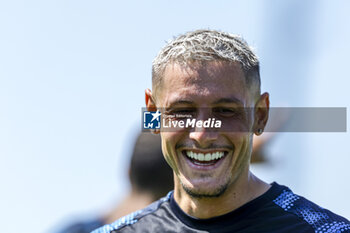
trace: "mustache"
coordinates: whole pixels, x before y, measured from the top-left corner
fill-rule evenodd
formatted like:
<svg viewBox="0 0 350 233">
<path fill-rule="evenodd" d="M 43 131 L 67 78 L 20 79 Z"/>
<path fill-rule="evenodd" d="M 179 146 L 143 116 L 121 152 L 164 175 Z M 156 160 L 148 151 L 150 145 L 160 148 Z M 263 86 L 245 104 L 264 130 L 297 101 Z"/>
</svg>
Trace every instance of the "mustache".
<svg viewBox="0 0 350 233">
<path fill-rule="evenodd" d="M 228 145 L 221 145 L 212 143 L 206 147 L 204 147 L 200 146 L 197 142 L 192 142 L 194 143 L 180 143 L 175 146 L 175 149 L 187 148 L 194 149 L 203 149 L 201 150 L 210 149 L 224 149 L 233 150 L 234 148 L 234 146 Z"/>
</svg>

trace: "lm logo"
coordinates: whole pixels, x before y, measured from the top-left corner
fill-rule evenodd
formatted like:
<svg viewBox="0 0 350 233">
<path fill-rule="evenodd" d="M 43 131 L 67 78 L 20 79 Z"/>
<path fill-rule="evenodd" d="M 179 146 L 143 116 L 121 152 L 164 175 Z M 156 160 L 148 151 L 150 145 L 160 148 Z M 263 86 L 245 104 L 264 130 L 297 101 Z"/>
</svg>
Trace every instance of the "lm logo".
<svg viewBox="0 0 350 233">
<path fill-rule="evenodd" d="M 144 129 L 160 129 L 161 125 L 161 120 L 160 118 L 161 114 L 158 109 L 156 112 L 151 112 L 147 111 L 143 112 L 143 125 Z"/>
</svg>

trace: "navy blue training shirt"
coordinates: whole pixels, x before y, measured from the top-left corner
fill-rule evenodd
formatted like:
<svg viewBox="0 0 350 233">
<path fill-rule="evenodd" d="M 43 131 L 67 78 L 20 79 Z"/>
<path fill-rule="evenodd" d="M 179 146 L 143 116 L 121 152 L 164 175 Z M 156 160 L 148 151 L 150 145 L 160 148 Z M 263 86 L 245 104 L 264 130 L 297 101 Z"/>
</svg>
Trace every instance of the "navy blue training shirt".
<svg viewBox="0 0 350 233">
<path fill-rule="evenodd" d="M 346 219 L 331 212 L 294 193 L 288 188 L 274 182 L 269 190 L 262 195 L 231 212 L 224 215 L 208 219 L 198 219 L 190 216 L 183 212 L 174 200 L 172 191 L 165 197 L 153 203 L 144 209 L 133 213 L 120 219 L 113 223 L 99 228 L 91 233 L 129 233 L 133 232 L 152 233 L 165 233 L 169 232 L 188 233 L 203 233 L 207 232 L 214 233 L 244 233 L 255 232 L 274 233 L 307 233 L 316 232 L 320 233 L 327 232 L 350 232 L 350 222 Z"/>
</svg>

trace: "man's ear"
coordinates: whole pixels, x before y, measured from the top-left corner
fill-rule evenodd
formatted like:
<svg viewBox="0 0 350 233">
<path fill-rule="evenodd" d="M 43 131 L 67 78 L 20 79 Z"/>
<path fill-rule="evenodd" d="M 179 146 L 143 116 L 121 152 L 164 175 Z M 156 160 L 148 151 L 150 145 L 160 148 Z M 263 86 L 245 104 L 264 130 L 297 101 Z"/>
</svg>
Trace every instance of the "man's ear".
<svg viewBox="0 0 350 233">
<path fill-rule="evenodd" d="M 255 106 L 254 115 L 254 125 L 253 129 L 255 134 L 258 135 L 262 134 L 267 123 L 269 115 L 269 107 L 270 103 L 269 98 L 269 94 L 266 92 L 260 96 L 260 97 Z"/>
<path fill-rule="evenodd" d="M 150 89 L 147 88 L 145 91 L 145 101 L 146 107 L 148 111 L 156 111 L 157 109 L 156 105 L 152 97 L 152 93 Z"/>
<path fill-rule="evenodd" d="M 145 100 L 147 111 L 149 111 L 153 112 L 157 111 L 156 103 L 155 102 L 153 96 L 152 98 L 152 93 L 150 89 L 147 88 L 145 91 Z M 158 129 L 153 129 L 150 131 L 154 134 L 159 134 L 160 132 L 160 130 Z"/>
</svg>

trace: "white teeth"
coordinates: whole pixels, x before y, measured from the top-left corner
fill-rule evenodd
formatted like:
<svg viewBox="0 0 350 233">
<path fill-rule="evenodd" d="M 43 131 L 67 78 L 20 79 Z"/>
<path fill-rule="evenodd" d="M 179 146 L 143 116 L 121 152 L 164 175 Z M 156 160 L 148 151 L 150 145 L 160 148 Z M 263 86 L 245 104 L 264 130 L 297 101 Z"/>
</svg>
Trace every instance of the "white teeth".
<svg viewBox="0 0 350 233">
<path fill-rule="evenodd" d="M 204 161 L 204 154 L 203 153 L 199 153 L 198 156 L 198 160 L 200 161 Z"/>
<path fill-rule="evenodd" d="M 224 152 L 220 152 L 208 153 L 205 154 L 201 153 L 196 153 L 192 151 L 186 151 L 186 155 L 190 158 L 200 161 L 210 161 L 222 158 L 224 156 Z"/>
</svg>

